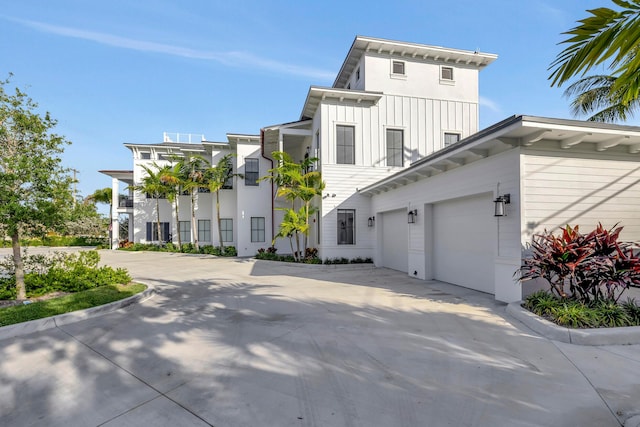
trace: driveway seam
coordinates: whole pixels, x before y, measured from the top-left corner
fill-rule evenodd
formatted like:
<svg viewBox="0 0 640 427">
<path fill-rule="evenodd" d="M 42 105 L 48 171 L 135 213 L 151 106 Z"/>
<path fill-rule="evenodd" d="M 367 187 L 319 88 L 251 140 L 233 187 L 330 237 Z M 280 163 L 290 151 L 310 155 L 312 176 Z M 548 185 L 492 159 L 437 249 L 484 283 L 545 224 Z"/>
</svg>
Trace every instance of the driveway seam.
<svg viewBox="0 0 640 427">
<path fill-rule="evenodd" d="M 617 421 L 618 421 L 622 427 L 623 423 L 619 420 L 621 419 L 609 404 L 603 397 L 595 386 L 588 377 L 565 353 L 557 344 L 554 340 L 549 340 L 558 350 L 568 362 L 574 366 L 574 367 L 583 377 L 586 380 L 593 390 L 605 405 Z"/>
<path fill-rule="evenodd" d="M 162 396 L 163 396 L 177 405 L 189 413 L 202 421 L 207 425 L 211 427 L 215 427 L 215 426 L 202 417 L 180 403 L 159 390 L 150 384 L 127 369 L 123 367 L 108 357 L 84 342 L 59 326 L 55 327 L 60 330 L 74 340 L 90 350 L 97 354 L 117 368 L 125 372 L 145 385 L 149 388 L 159 394 L 156 397 L 127 410 L 105 422 L 99 425 L 102 425 L 127 413 L 134 409 L 150 402 Z M 174 388 L 168 391 L 170 392 L 176 389 Z"/>
</svg>

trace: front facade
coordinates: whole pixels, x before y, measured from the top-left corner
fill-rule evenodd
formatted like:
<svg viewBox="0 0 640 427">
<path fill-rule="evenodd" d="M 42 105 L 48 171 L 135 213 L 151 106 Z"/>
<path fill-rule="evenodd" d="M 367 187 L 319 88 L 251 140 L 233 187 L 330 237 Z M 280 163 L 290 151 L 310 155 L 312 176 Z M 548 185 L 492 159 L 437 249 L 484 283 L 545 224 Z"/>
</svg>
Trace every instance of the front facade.
<svg viewBox="0 0 640 427">
<path fill-rule="evenodd" d="M 377 266 L 396 269 L 423 280 L 435 279 L 487 292 L 504 302 L 516 301 L 529 291 L 513 280 L 513 272 L 518 268 L 534 233 L 573 223 L 587 229 L 600 222 L 609 227 L 616 223 L 626 226 L 622 236 L 627 240 L 640 240 L 640 216 L 637 211 L 640 189 L 640 128 L 600 125 L 577 121 L 515 116 L 484 130 L 478 128 L 478 72 L 497 58 L 493 55 L 357 36 L 332 87 L 310 87 L 298 121 L 264 127 L 258 136 L 228 134 L 225 142 L 180 143 L 169 137 L 161 144 L 125 144 L 133 154 L 132 182 L 139 183 L 146 164 L 168 162 L 171 156 L 198 153 L 214 163 L 227 152 L 236 153 L 234 171 L 243 174 L 221 198 L 225 245 L 236 245 L 239 256 L 253 256 L 260 247 L 269 247 L 282 217 L 269 181 L 254 182 L 253 177 L 264 176 L 273 165 L 272 151 L 284 151 L 300 161 L 307 156 L 319 158 L 314 167 L 321 172 L 327 188 L 316 202 L 319 211 L 311 226 L 309 246 L 318 248 L 320 258 L 371 257 Z M 159 239 L 149 227 L 156 214 L 154 201 L 133 192 L 131 240 L 145 242 Z M 180 196 L 179 219 L 168 202 L 161 203 L 160 214 L 166 240 L 176 241 L 177 232 L 185 237 L 191 214 L 189 196 Z M 202 225 L 202 244 L 219 244 L 212 194 L 199 194 L 197 202 L 198 231 Z M 494 217 L 494 200 L 509 194 L 506 216 Z M 280 253 L 290 252 L 288 242 L 276 241 Z"/>
</svg>

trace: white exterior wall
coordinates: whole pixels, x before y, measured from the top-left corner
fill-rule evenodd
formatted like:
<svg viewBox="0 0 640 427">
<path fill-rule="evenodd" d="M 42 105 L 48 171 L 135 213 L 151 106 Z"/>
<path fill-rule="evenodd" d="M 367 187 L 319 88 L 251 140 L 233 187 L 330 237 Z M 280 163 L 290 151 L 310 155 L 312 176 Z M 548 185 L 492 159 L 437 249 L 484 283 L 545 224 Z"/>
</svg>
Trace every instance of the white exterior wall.
<svg viewBox="0 0 640 427">
<path fill-rule="evenodd" d="M 372 214 L 378 215 L 401 208 L 418 210 L 417 222 L 406 229 L 409 233 L 408 246 L 408 273 L 418 272 L 416 277 L 427 280 L 432 279 L 432 266 L 428 265 L 428 250 L 424 250 L 433 243 L 428 241 L 431 234 L 433 204 L 458 198 L 490 193 L 494 195 L 511 193 L 511 204 L 507 206 L 508 217 L 495 218 L 497 223 L 495 245 L 495 297 L 502 301 L 518 301 L 521 297 L 520 285 L 514 281 L 512 275 L 520 264 L 520 181 L 520 163 L 519 148 L 507 151 L 399 188 L 372 197 Z M 380 245 L 374 248 L 374 261 L 379 267 L 382 253 Z M 488 204 L 486 214 L 493 217 L 493 204 Z M 460 260 L 462 269 L 465 261 Z M 378 239 L 378 245 L 385 244 Z"/>
<path fill-rule="evenodd" d="M 523 193 L 521 242 L 525 246 L 531 242 L 532 235 L 547 230 L 555 230 L 566 225 L 579 225 L 582 232 L 586 233 L 592 230 L 599 222 L 608 229 L 618 223 L 624 227 L 620 238 L 629 241 L 640 241 L 640 160 L 637 156 L 629 155 L 623 147 L 602 152 L 582 149 L 578 146 L 568 150 L 557 149 L 557 144 L 537 144 L 524 151 L 522 164 Z"/>
<path fill-rule="evenodd" d="M 236 220 L 234 218 L 234 233 L 237 237 L 237 248 L 239 256 L 254 256 L 259 249 L 271 246 L 272 217 L 271 212 L 272 201 L 271 192 L 271 185 L 269 181 L 261 181 L 258 186 L 246 186 L 243 178 L 238 178 L 234 184 L 237 194 Z M 237 150 L 238 155 L 236 159 L 238 172 L 244 175 L 245 159 L 250 158 L 259 158 L 259 177 L 265 176 L 271 167 L 271 163 L 262 157 L 260 145 L 256 143 L 238 143 Z M 251 216 L 265 218 L 265 242 L 251 242 Z"/>
<path fill-rule="evenodd" d="M 378 55 L 371 52 L 363 56 L 366 69 L 365 82 L 365 89 L 369 91 L 377 91 L 397 95 L 402 95 L 415 97 L 466 102 L 478 104 L 478 68 L 458 64 L 427 61 L 422 61 L 408 57 L 391 57 L 387 55 Z M 452 67 L 454 72 L 454 81 L 440 81 L 440 70 L 441 66 Z M 405 76 L 400 76 L 392 74 L 392 61 L 405 61 Z"/>
</svg>

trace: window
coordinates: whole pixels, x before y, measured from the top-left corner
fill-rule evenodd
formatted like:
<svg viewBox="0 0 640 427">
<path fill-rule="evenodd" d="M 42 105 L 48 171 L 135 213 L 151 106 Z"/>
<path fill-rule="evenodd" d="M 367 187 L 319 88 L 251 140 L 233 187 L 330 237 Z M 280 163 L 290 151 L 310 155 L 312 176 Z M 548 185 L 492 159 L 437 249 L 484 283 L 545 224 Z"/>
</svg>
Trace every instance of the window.
<svg viewBox="0 0 640 427">
<path fill-rule="evenodd" d="M 251 242 L 265 242 L 265 217 L 251 217 Z"/>
<path fill-rule="evenodd" d="M 226 218 L 228 219 L 221 218 L 220 223 L 222 239 L 223 242 L 233 242 L 233 220 L 231 219 Z"/>
<path fill-rule="evenodd" d="M 167 156 L 166 154 L 158 153 L 157 156 L 157 160 L 168 160 Z"/>
<path fill-rule="evenodd" d="M 198 240 L 204 242 L 211 242 L 211 221 L 209 220 L 198 220 Z"/>
<path fill-rule="evenodd" d="M 387 166 L 403 166 L 403 130 L 395 129 L 386 129 L 387 155 Z"/>
<path fill-rule="evenodd" d="M 179 221 L 178 224 L 179 234 L 181 242 L 187 242 L 191 241 L 191 225 L 190 221 Z"/>
<path fill-rule="evenodd" d="M 446 132 L 444 134 L 444 147 L 446 147 L 459 141 L 460 139 L 460 133 Z"/>
<path fill-rule="evenodd" d="M 250 186 L 259 186 L 258 180 L 259 176 L 259 159 L 247 158 L 245 161 L 245 185 Z"/>
<path fill-rule="evenodd" d="M 453 68 L 451 67 L 442 66 L 441 69 L 441 80 L 447 80 L 452 81 L 454 80 L 453 75 Z"/>
<path fill-rule="evenodd" d="M 209 193 L 211 192 L 209 188 L 205 187 L 198 187 L 197 190 L 198 193 Z"/>
<path fill-rule="evenodd" d="M 146 239 L 148 242 L 157 241 L 162 241 L 166 242 L 172 240 L 169 232 L 169 222 L 160 222 L 160 229 L 161 235 L 159 240 L 158 237 L 158 226 L 157 222 L 146 222 Z"/>
<path fill-rule="evenodd" d="M 231 160 L 229 160 L 227 164 L 227 177 L 222 187 L 222 189 L 233 189 L 233 164 Z"/>
<path fill-rule="evenodd" d="M 355 210 L 348 210 L 338 209 L 337 216 L 337 226 L 338 230 L 337 235 L 337 244 L 342 245 L 351 244 L 355 244 Z"/>
<path fill-rule="evenodd" d="M 352 126 L 337 125 L 336 130 L 336 147 L 337 151 L 336 156 L 336 160 L 338 164 L 355 164 L 355 151 L 354 138 L 355 128 Z"/>
<path fill-rule="evenodd" d="M 151 158 L 151 153 L 149 152 L 141 152 L 140 154 L 140 158 L 144 160 L 150 160 Z"/>
<path fill-rule="evenodd" d="M 393 74 L 404 75 L 405 73 L 405 62 L 399 61 L 392 61 L 392 72 Z"/>
</svg>

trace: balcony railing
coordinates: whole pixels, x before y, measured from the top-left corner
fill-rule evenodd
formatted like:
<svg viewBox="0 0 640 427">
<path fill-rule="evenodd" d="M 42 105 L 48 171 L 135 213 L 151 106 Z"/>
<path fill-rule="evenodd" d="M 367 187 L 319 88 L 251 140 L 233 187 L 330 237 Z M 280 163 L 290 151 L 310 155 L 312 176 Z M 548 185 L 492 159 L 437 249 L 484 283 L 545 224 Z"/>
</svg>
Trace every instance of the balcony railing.
<svg viewBox="0 0 640 427">
<path fill-rule="evenodd" d="M 119 200 L 119 202 L 118 207 L 123 208 L 128 208 L 133 207 L 133 199 L 128 197 L 121 197 Z"/>
</svg>

